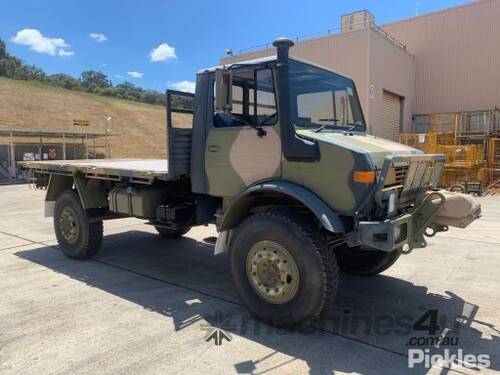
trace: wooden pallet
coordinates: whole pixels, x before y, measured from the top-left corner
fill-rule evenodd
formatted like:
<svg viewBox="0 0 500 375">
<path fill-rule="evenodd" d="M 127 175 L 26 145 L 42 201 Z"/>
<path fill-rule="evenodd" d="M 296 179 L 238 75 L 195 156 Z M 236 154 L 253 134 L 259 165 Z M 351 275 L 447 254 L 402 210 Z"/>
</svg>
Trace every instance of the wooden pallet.
<svg viewBox="0 0 500 375">
<path fill-rule="evenodd" d="M 494 196 L 496 195 L 500 195 L 500 179 L 498 179 L 492 183 L 485 188 L 484 195 L 490 195 Z"/>
</svg>

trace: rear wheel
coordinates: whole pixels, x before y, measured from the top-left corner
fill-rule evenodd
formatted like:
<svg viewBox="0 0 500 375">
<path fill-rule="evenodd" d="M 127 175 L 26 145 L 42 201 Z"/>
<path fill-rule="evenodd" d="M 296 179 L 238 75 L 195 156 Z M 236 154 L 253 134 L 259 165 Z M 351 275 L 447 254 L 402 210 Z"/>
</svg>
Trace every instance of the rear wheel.
<svg viewBox="0 0 500 375">
<path fill-rule="evenodd" d="M 296 325 L 306 325 L 320 316 L 321 312 L 331 305 L 336 292 L 338 280 L 338 270 L 334 254 L 329 250 L 320 236 L 319 229 L 314 228 L 293 214 L 268 212 L 250 216 L 238 228 L 231 242 L 230 257 L 230 265 L 234 286 L 239 296 L 250 312 L 263 321 L 272 325 L 288 327 Z"/>
<path fill-rule="evenodd" d="M 391 267 L 397 260 L 401 254 L 401 250 L 400 249 L 389 252 L 371 249 L 361 246 L 350 248 L 346 245 L 344 245 L 335 249 L 335 252 L 340 270 L 347 273 L 364 276 L 372 276 L 380 273 Z"/>
<path fill-rule="evenodd" d="M 54 214 L 54 225 L 56 237 L 61 248 L 64 254 L 70 258 L 75 259 L 84 259 L 89 258 L 96 254 L 99 249 L 102 242 L 103 234 L 103 225 L 102 221 L 89 223 L 87 216 L 82 206 L 78 196 L 73 190 L 68 190 L 61 193 L 56 202 Z"/>
<path fill-rule="evenodd" d="M 182 236 L 188 232 L 191 228 L 190 226 L 185 227 L 173 228 L 169 228 L 157 226 L 155 226 L 155 228 L 158 232 L 158 233 L 164 237 L 171 238 L 177 238 Z"/>
</svg>

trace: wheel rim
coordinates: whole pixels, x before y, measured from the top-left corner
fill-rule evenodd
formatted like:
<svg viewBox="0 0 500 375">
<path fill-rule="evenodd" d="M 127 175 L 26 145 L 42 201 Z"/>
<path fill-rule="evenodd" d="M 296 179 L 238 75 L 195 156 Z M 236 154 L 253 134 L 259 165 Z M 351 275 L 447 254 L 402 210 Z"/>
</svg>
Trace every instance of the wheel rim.
<svg viewBox="0 0 500 375">
<path fill-rule="evenodd" d="M 62 235 L 66 241 L 72 244 L 76 242 L 78 238 L 79 232 L 75 211 L 70 207 L 65 207 L 62 211 L 59 218 L 60 230 Z"/>
<path fill-rule="evenodd" d="M 259 296 L 270 303 L 279 304 L 283 304 L 289 302 L 296 295 L 299 284 L 299 275 L 298 268 L 293 258 L 288 250 L 276 242 L 270 241 L 260 241 L 252 246 L 247 256 L 246 267 L 247 276 L 253 288 Z"/>
</svg>

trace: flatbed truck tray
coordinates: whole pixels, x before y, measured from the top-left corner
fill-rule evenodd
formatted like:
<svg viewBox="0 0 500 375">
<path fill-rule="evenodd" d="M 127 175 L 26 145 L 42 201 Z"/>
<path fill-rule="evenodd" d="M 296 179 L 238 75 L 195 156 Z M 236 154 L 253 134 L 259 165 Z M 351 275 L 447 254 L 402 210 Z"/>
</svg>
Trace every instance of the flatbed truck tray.
<svg viewBox="0 0 500 375">
<path fill-rule="evenodd" d="M 151 184 L 155 180 L 170 180 L 168 170 L 168 159 L 85 159 L 83 160 L 62 160 L 40 161 L 23 161 L 18 163 L 20 167 L 32 170 L 35 173 L 70 175 L 78 173 L 82 173 L 88 178 L 92 178 L 119 181 L 123 179 L 128 179 L 132 182 Z"/>
</svg>

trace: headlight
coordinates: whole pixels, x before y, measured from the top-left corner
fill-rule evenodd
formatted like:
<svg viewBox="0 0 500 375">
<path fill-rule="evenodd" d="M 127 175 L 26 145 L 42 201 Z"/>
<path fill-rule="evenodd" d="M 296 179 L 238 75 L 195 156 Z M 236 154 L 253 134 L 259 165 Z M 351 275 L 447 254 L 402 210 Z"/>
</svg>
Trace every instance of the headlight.
<svg viewBox="0 0 500 375">
<path fill-rule="evenodd" d="M 396 207 L 396 192 L 394 192 L 390 194 L 388 201 L 387 210 L 387 214 L 389 215 L 394 212 L 394 211 Z"/>
<path fill-rule="evenodd" d="M 405 223 L 398 225 L 393 228 L 393 233 L 394 243 L 397 244 L 402 242 L 407 239 L 407 225 L 408 224 Z"/>
<path fill-rule="evenodd" d="M 394 242 L 397 243 L 397 241 L 399 238 L 401 234 L 401 227 L 400 225 L 396 225 L 393 230 L 393 234 Z"/>
</svg>

